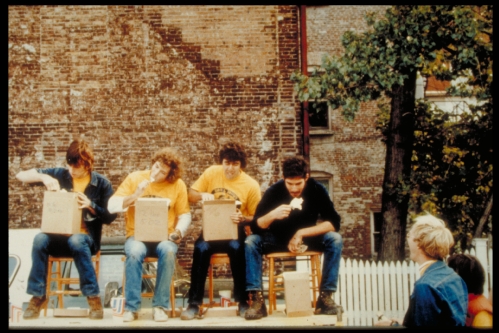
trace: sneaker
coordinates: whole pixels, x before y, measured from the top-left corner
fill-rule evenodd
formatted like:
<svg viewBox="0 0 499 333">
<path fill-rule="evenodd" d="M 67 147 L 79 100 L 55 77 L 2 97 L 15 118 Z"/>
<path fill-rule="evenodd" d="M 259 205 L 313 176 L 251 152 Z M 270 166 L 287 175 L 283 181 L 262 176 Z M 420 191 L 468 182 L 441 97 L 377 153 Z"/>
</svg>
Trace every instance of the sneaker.
<svg viewBox="0 0 499 333">
<path fill-rule="evenodd" d="M 180 315 L 181 320 L 191 320 L 199 317 L 199 306 L 194 304 L 188 304 L 188 306 L 186 310 L 182 311 L 181 316 Z"/>
<path fill-rule="evenodd" d="M 342 307 L 336 304 L 333 298 L 332 297 L 332 291 L 321 291 L 319 298 L 316 305 L 315 314 L 333 315 L 337 315 L 339 311 L 342 311 Z"/>
<path fill-rule="evenodd" d="M 251 305 L 249 307 L 245 312 L 244 317 L 247 320 L 261 319 L 263 317 L 267 317 L 267 311 L 264 298 L 263 299 L 263 295 L 261 291 L 252 291 L 249 296 L 251 301 Z"/>
<path fill-rule="evenodd" d="M 137 319 L 138 319 L 138 313 L 136 312 L 128 311 L 128 310 L 124 312 L 123 318 L 123 322 L 131 322 Z"/>
<path fill-rule="evenodd" d="M 247 301 L 241 301 L 243 302 L 239 302 L 237 311 L 236 312 L 237 315 L 242 317 L 244 318 L 246 310 L 249 308 Z"/>
<path fill-rule="evenodd" d="M 168 316 L 162 307 L 154 307 L 153 312 L 153 320 L 156 322 L 164 322 L 168 320 Z"/>
<path fill-rule="evenodd" d="M 37 319 L 39 316 L 41 307 L 42 309 L 48 301 L 48 300 L 45 295 L 43 296 L 33 296 L 30 301 L 26 310 L 23 315 L 23 319 L 29 320 L 30 319 Z"/>
</svg>

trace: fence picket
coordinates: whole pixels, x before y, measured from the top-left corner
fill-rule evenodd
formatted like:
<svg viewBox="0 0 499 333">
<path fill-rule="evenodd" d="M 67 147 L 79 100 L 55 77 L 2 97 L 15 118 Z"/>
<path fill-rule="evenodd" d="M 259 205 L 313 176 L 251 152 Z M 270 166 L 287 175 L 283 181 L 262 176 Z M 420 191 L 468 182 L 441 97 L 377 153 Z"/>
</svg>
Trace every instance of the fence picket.
<svg viewBox="0 0 499 333">
<path fill-rule="evenodd" d="M 365 287 L 365 293 L 366 298 L 364 311 L 366 315 L 362 317 L 364 318 L 363 326 L 371 325 L 372 309 L 373 309 L 372 304 L 372 300 L 371 281 L 372 277 L 371 270 L 371 266 L 369 261 L 366 261 L 364 269 Z M 365 294 L 361 291 L 361 297 Z"/>
<path fill-rule="evenodd" d="M 378 312 L 383 313 L 386 317 L 403 319 L 408 306 L 415 282 L 419 277 L 419 265 L 412 261 L 380 262 L 360 261 L 342 258 L 340 262 L 340 268 L 338 286 L 338 291 L 334 297 L 336 302 L 344 307 L 344 321 L 346 326 L 372 326 L 378 319 Z M 492 259 L 492 248 L 479 258 L 487 274 L 485 289 L 487 293 L 491 290 L 493 278 Z M 465 252 L 475 256 L 475 248 Z"/>
</svg>

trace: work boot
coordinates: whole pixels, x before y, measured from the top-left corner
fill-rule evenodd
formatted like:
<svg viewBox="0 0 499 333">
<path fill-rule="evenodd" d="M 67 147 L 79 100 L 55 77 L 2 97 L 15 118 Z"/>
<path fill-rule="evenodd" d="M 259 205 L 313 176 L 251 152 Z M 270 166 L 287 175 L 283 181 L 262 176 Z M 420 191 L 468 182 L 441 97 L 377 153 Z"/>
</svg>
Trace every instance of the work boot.
<svg viewBox="0 0 499 333">
<path fill-rule="evenodd" d="M 103 309 L 100 296 L 88 296 L 87 299 L 89 306 L 90 310 L 89 315 L 89 319 L 103 319 Z"/>
<path fill-rule="evenodd" d="M 195 304 L 188 304 L 188 306 L 186 310 L 182 311 L 181 316 L 180 315 L 181 320 L 191 320 L 195 318 L 199 318 L 200 314 L 199 312 L 200 312 L 199 306 Z"/>
<path fill-rule="evenodd" d="M 23 315 L 23 319 L 29 320 L 30 319 L 36 319 L 39 317 L 40 311 L 41 308 L 44 307 L 48 300 L 45 295 L 43 296 L 33 296 L 30 301 L 26 310 Z"/>
<path fill-rule="evenodd" d="M 251 291 L 249 294 L 250 303 L 250 307 L 246 311 L 244 316 L 246 320 L 260 319 L 263 317 L 267 317 L 267 311 L 265 301 L 263 295 L 261 291 Z"/>
<path fill-rule="evenodd" d="M 244 319 L 245 315 L 245 312 L 248 310 L 249 306 L 247 302 L 248 301 L 242 301 L 238 303 L 238 308 L 236 312 L 237 315 L 243 317 Z"/>
<path fill-rule="evenodd" d="M 316 305 L 315 314 L 336 315 L 337 315 L 339 311 L 343 311 L 341 306 L 337 305 L 332 297 L 332 291 L 321 291 L 320 294 L 319 298 Z"/>
</svg>

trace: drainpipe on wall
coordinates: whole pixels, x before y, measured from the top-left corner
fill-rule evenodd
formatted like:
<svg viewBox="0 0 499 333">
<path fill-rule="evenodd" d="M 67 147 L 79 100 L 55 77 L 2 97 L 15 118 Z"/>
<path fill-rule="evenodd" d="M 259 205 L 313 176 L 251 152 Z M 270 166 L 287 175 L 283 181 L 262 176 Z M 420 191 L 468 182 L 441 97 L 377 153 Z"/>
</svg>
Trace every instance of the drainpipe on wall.
<svg viewBox="0 0 499 333">
<path fill-rule="evenodd" d="M 300 38 L 301 42 L 300 44 L 301 50 L 301 66 L 302 74 L 307 75 L 308 73 L 307 48 L 306 20 L 306 5 L 299 5 L 300 19 L 300 26 L 301 34 Z M 310 147 L 309 126 L 308 105 L 308 101 L 306 101 L 301 103 L 302 114 L 303 136 L 303 157 L 310 163 Z"/>
</svg>

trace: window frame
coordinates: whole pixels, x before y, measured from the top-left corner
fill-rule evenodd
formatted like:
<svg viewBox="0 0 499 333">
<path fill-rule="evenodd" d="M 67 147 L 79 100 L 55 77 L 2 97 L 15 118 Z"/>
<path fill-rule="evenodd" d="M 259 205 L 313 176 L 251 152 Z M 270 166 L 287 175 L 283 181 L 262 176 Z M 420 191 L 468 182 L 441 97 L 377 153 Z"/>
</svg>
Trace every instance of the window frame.
<svg viewBox="0 0 499 333">
<path fill-rule="evenodd" d="M 375 215 L 376 214 L 380 214 L 380 217 L 382 220 L 381 209 L 375 209 L 370 211 L 370 226 L 371 230 L 370 234 L 371 242 L 371 256 L 373 260 L 377 260 L 378 255 L 375 244 L 376 244 L 376 238 L 378 238 L 378 243 L 382 242 L 381 241 L 381 227 L 380 225 L 380 230 L 376 230 Z"/>
<path fill-rule="evenodd" d="M 309 120 L 309 134 L 312 135 L 330 135 L 334 134 L 333 130 L 332 129 L 332 111 L 331 107 L 328 105 L 326 100 L 315 101 L 311 100 L 309 101 L 308 102 L 308 112 L 309 118 L 311 113 L 310 111 L 314 103 L 326 103 L 327 109 L 327 126 L 312 126 Z"/>
</svg>

